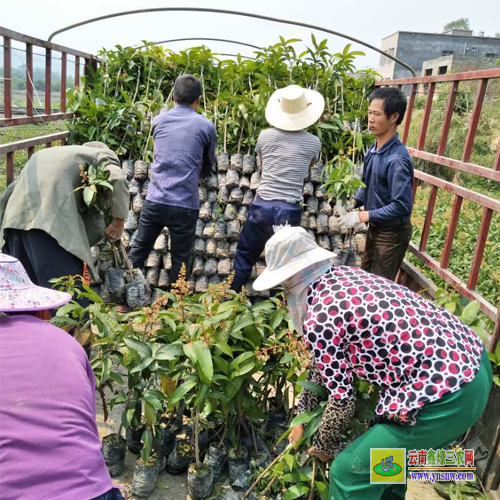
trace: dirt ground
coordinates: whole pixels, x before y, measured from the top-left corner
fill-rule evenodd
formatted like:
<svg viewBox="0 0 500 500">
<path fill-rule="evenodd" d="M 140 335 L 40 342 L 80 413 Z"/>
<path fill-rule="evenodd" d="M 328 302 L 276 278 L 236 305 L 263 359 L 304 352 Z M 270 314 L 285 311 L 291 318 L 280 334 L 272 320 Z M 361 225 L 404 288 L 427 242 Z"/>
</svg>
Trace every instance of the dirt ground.
<svg viewBox="0 0 500 500">
<path fill-rule="evenodd" d="M 190 500 L 187 487 L 187 475 L 173 476 L 163 471 L 159 477 L 154 493 L 148 498 L 151 500 Z M 442 500 L 431 485 L 412 481 L 408 481 L 408 491 L 406 496 L 406 500 Z M 121 408 L 117 407 L 110 413 L 107 423 L 103 421 L 102 407 L 98 402 L 97 417 L 99 433 L 101 438 L 118 430 Z M 114 484 L 123 486 L 129 489 L 131 483 L 134 465 L 137 456 L 127 451 L 125 471 L 119 476 L 113 478 Z"/>
</svg>

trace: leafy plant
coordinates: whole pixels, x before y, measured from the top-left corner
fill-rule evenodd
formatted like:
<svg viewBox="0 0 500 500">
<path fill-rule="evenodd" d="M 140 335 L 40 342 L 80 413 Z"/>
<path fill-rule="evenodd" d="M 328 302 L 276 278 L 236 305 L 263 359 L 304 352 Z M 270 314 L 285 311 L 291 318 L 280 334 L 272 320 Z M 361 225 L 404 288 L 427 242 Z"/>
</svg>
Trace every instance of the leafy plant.
<svg viewBox="0 0 500 500">
<path fill-rule="evenodd" d="M 170 109 L 173 86 L 176 77 L 186 72 L 198 76 L 202 84 L 201 110 L 215 125 L 219 135 L 218 146 L 229 153 L 253 152 L 259 132 L 269 126 L 265 118 L 265 106 L 271 94 L 278 88 L 293 84 L 320 91 L 326 97 L 326 109 L 323 117 L 312 129 L 322 140 L 322 154 L 325 159 L 333 157 L 341 149 L 346 150 L 352 143 L 352 134 L 344 129 L 343 122 L 364 124 L 367 103 L 365 98 L 373 85 L 376 73 L 370 70 L 356 72 L 354 65 L 355 58 L 363 53 L 354 51 L 347 45 L 342 52 L 331 54 L 328 49 L 326 40 L 318 41 L 312 36 L 312 46 L 300 54 L 293 48 L 298 39 L 285 40 L 282 36 L 278 43 L 255 52 L 255 60 L 220 60 L 206 46 L 194 47 L 177 53 L 146 43 L 140 48 L 116 46 L 115 50 L 102 50 L 99 55 L 104 64 L 83 78 L 83 86 L 70 92 L 69 107 L 78 116 L 68 124 L 72 142 L 101 140 L 123 157 L 152 161 L 151 119 L 163 109 Z M 371 140 L 363 135 L 362 140 Z"/>
<path fill-rule="evenodd" d="M 110 173 L 105 167 L 105 163 L 101 163 L 96 166 L 84 163 L 80 165 L 80 175 L 82 179 L 82 184 L 74 190 L 75 192 L 82 191 L 83 201 L 87 209 L 92 210 L 96 210 L 102 213 L 107 213 L 110 208 L 110 197 L 106 195 L 113 190 L 113 186 L 108 182 Z"/>
<path fill-rule="evenodd" d="M 355 150 L 351 147 L 346 155 L 342 150 L 331 160 L 323 167 L 322 178 L 326 177 L 326 181 L 323 186 L 329 199 L 337 201 L 344 205 L 346 204 L 347 200 L 356 194 L 360 187 L 366 187 L 360 178 L 355 175 L 355 166 L 350 157 L 355 155 Z M 359 133 L 357 137 L 361 137 Z"/>
</svg>

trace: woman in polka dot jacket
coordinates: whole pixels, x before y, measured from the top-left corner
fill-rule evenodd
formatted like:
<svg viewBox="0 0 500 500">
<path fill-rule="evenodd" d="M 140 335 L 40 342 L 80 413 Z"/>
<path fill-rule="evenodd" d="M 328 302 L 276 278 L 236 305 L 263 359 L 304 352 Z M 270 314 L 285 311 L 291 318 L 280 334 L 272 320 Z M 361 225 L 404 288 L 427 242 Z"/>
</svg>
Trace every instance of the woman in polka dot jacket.
<svg viewBox="0 0 500 500">
<path fill-rule="evenodd" d="M 276 233 L 266 244 L 266 269 L 253 285 L 256 290 L 265 290 L 281 284 L 285 289 L 294 327 L 301 334 L 314 357 L 307 380 L 326 387 L 329 394 L 321 424 L 309 453 L 325 461 L 333 459 L 330 477 L 330 499 L 405 499 L 406 484 L 370 484 L 370 448 L 437 449 L 452 443 L 478 420 L 487 403 L 492 381 L 491 367 L 482 343 L 476 334 L 448 311 L 429 302 L 410 290 L 391 281 L 352 267 L 332 267 L 328 260 L 334 255 L 320 248 L 303 228 L 286 226 Z M 354 376 L 380 387 L 373 427 L 347 447 L 342 437 L 355 413 Z M 298 406 L 298 414 L 315 408 L 321 398 L 314 393 L 303 389 Z M 296 426 L 289 435 L 292 442 L 300 440 L 303 426 Z"/>
</svg>

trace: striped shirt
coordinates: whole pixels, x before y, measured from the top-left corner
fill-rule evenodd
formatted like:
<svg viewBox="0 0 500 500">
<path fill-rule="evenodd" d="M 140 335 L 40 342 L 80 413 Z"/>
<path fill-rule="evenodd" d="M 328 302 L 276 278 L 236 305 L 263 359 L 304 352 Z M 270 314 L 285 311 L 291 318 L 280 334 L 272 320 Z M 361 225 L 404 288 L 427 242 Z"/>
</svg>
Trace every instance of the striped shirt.
<svg viewBox="0 0 500 500">
<path fill-rule="evenodd" d="M 272 200 L 282 200 L 292 203 L 302 202 L 303 198 L 302 194 L 304 181 L 308 174 L 311 161 L 318 161 L 321 145 L 319 138 L 303 130 L 299 131 L 285 131 L 275 128 L 271 128 L 261 132 L 257 142 L 256 152 L 261 155 L 262 165 L 262 171 L 261 182 L 257 191 L 260 198 L 267 201 Z"/>
</svg>

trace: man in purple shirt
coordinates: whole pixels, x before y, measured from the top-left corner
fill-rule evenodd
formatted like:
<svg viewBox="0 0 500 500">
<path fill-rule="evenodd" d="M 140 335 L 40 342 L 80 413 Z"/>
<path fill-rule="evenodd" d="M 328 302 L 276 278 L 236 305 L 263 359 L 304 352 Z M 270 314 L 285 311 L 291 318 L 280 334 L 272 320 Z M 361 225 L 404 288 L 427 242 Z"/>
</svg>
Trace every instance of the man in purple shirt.
<svg viewBox="0 0 500 500">
<path fill-rule="evenodd" d="M 95 418 L 95 381 L 93 371 L 82 346 L 64 331 L 36 317 L 39 312 L 58 307 L 70 301 L 72 295 L 33 285 L 22 265 L 16 258 L 0 253 L 0 499 L 5 500 L 35 499 L 48 500 L 78 499 L 85 500 L 118 500 L 124 498 L 113 486 L 101 452 L 101 445 Z"/>
<path fill-rule="evenodd" d="M 155 241 L 165 225 L 170 230 L 172 266 L 170 273 L 170 283 L 175 283 L 183 263 L 189 268 L 190 258 L 195 238 L 196 225 L 199 209 L 198 183 L 200 178 L 207 178 L 216 160 L 215 152 L 217 137 L 214 125 L 208 120 L 197 112 L 200 102 L 202 90 L 200 81 L 192 75 L 185 74 L 177 78 L 174 85 L 174 99 L 176 106 L 171 110 L 156 117 L 153 121 L 153 130 L 155 157 L 152 167 L 152 174 L 146 199 L 141 214 L 138 233 L 130 253 L 129 257 L 134 266 L 142 269 Z"/>
</svg>

